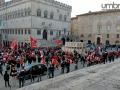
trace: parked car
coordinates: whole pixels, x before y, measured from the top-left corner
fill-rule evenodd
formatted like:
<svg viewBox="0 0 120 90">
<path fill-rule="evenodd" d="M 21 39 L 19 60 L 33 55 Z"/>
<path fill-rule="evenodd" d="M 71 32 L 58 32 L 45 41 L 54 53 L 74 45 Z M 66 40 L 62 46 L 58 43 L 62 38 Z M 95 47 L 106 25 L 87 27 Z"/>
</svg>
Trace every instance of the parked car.
<svg viewBox="0 0 120 90">
<path fill-rule="evenodd" d="M 34 71 L 37 76 L 37 70 L 39 69 L 38 66 L 39 65 L 40 65 L 42 70 L 40 71 L 43 71 L 42 74 L 46 74 L 47 72 L 47 68 L 44 64 L 40 63 L 41 64 L 37 64 L 28 66 L 25 67 L 26 70 L 25 75 L 25 79 L 29 79 L 31 75 L 30 76 L 30 71 L 32 68 L 33 66 L 35 69 L 35 71 Z M 17 74 L 17 78 L 19 78 L 20 71 L 18 71 Z"/>
<path fill-rule="evenodd" d="M 119 43 L 118 45 L 115 46 L 119 48 L 120 48 L 120 47 Z"/>
<path fill-rule="evenodd" d="M 86 44 L 86 47 L 91 47 L 91 44 Z"/>
</svg>

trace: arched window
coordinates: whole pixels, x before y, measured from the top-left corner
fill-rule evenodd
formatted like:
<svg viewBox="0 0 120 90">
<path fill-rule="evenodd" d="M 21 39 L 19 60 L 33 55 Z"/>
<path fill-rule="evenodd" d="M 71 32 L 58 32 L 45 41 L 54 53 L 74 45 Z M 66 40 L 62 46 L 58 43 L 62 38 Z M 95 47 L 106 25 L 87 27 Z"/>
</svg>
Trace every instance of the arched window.
<svg viewBox="0 0 120 90">
<path fill-rule="evenodd" d="M 47 18 L 47 11 L 44 12 L 44 17 Z"/>
<path fill-rule="evenodd" d="M 65 22 L 67 18 L 67 17 L 65 14 L 64 19 Z"/>
<path fill-rule="evenodd" d="M 51 12 L 50 15 L 50 19 L 53 19 L 53 12 Z"/>
<path fill-rule="evenodd" d="M 41 11 L 39 10 L 37 10 L 37 16 L 41 16 Z"/>
<path fill-rule="evenodd" d="M 62 15 L 60 13 L 59 18 L 60 22 L 62 19 Z"/>
</svg>

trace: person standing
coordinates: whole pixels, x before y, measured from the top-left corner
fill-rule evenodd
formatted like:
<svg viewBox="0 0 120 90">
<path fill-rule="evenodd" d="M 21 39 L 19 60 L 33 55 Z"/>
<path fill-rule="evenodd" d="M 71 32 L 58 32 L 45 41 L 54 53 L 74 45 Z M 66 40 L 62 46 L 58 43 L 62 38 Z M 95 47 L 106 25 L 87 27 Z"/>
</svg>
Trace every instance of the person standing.
<svg viewBox="0 0 120 90">
<path fill-rule="evenodd" d="M 0 63 L 1 61 L 2 72 L 3 70 L 3 60 L 1 58 Z"/>
<path fill-rule="evenodd" d="M 17 63 L 17 70 L 19 70 L 20 66 L 20 60 L 18 59 L 16 63 Z"/>
<path fill-rule="evenodd" d="M 48 75 L 50 79 L 51 77 L 50 78 L 51 73 L 51 68 L 52 70 L 51 65 L 50 63 L 50 67 L 48 69 Z"/>
<path fill-rule="evenodd" d="M 2 66 L 0 61 L 0 72 L 3 77 L 2 70 Z"/>
<path fill-rule="evenodd" d="M 111 62 L 112 54 L 111 52 L 108 53 L 109 61 L 110 62 Z"/>
<path fill-rule="evenodd" d="M 78 63 L 77 59 L 75 59 L 74 64 L 75 66 L 75 70 L 79 69 L 78 68 Z"/>
<path fill-rule="evenodd" d="M 103 51 L 103 56 L 102 54 L 103 60 L 104 65 L 105 64 L 105 60 L 106 56 L 104 52 Z"/>
<path fill-rule="evenodd" d="M 48 68 L 48 57 L 46 55 L 45 61 Z"/>
<path fill-rule="evenodd" d="M 82 62 L 83 60 L 83 68 L 85 65 L 86 59 L 85 61 L 84 56 Z"/>
<path fill-rule="evenodd" d="M 30 71 L 31 77 L 31 84 L 33 80 L 34 83 L 35 71 L 35 67 L 32 67 Z"/>
<path fill-rule="evenodd" d="M 19 88 L 21 88 L 21 82 L 22 84 L 22 88 L 24 86 L 24 82 L 25 72 L 22 68 L 20 71 L 19 78 Z"/>
<path fill-rule="evenodd" d="M 58 65 L 59 65 L 57 60 L 56 63 L 56 68 L 58 71 Z"/>
<path fill-rule="evenodd" d="M 67 72 L 65 73 L 69 73 L 70 67 L 69 69 L 70 65 L 69 60 L 67 60 L 66 63 Z"/>
<path fill-rule="evenodd" d="M 42 62 L 41 61 L 41 58 L 39 54 L 38 56 L 38 63 Z"/>
<path fill-rule="evenodd" d="M 117 60 L 119 56 L 119 52 L 117 50 L 116 55 Z"/>
<path fill-rule="evenodd" d="M 16 81 L 17 71 L 15 68 L 16 67 L 13 67 L 11 72 L 12 78 L 13 86 L 16 85 Z"/>
<path fill-rule="evenodd" d="M 52 78 L 54 77 L 54 67 L 53 63 L 51 68 Z"/>
<path fill-rule="evenodd" d="M 114 61 L 115 53 L 116 52 L 112 51 L 112 61 Z"/>
<path fill-rule="evenodd" d="M 64 61 L 62 61 L 61 68 L 61 74 L 63 74 L 64 73 L 64 69 L 65 65 Z"/>
<path fill-rule="evenodd" d="M 32 62 L 32 60 L 31 56 L 28 56 L 28 64 L 31 64 Z"/>
<path fill-rule="evenodd" d="M 38 65 L 37 75 L 38 77 L 38 81 L 37 82 L 41 81 L 41 75 L 43 71 L 42 70 L 40 65 Z M 39 79 L 40 79 L 40 80 L 39 81 Z"/>
<path fill-rule="evenodd" d="M 5 87 L 7 87 L 7 83 L 9 87 L 10 86 L 9 83 L 9 73 L 8 75 L 7 71 L 5 71 L 4 78 L 5 83 Z"/>
<path fill-rule="evenodd" d="M 25 70 L 24 71 L 26 74 L 26 69 L 24 67 L 23 65 L 21 70 Z M 25 76 L 24 78 L 24 84 L 25 82 Z"/>
<path fill-rule="evenodd" d="M 108 53 L 109 52 L 105 51 L 105 59 L 107 63 L 107 59 Z"/>
<path fill-rule="evenodd" d="M 10 66 L 7 62 L 6 69 L 6 70 L 10 75 Z"/>
</svg>

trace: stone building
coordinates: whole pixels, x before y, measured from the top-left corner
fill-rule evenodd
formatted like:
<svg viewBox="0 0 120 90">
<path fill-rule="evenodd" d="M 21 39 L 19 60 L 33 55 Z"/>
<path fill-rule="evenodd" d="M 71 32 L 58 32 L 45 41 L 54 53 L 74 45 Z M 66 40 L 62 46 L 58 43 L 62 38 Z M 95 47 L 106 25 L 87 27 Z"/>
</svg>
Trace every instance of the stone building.
<svg viewBox="0 0 120 90">
<path fill-rule="evenodd" d="M 71 16 L 71 13 L 72 7 L 63 3 L 53 0 L 12 0 L 12 1 L 1 3 L 0 10 L 0 32 L 2 35 L 2 41 L 4 44 L 5 45 L 10 45 L 11 42 L 14 38 L 18 43 L 20 45 L 25 43 L 30 43 L 30 36 L 31 36 L 35 39 L 36 39 L 41 42 L 41 41 L 44 42 L 52 40 L 57 37 L 61 35 L 70 35 Z M 0 0 L 3 1 L 5 0 Z"/>
<path fill-rule="evenodd" d="M 120 40 L 120 35 L 119 37 L 120 33 L 120 10 L 107 10 L 105 11 L 91 12 L 79 15 L 78 15 L 75 17 L 71 19 L 71 34 L 73 35 L 77 35 L 79 37 L 78 41 L 86 42 L 91 43 L 99 44 L 103 43 L 101 44 L 105 45 L 109 44 L 114 45 L 119 44 Z"/>
<path fill-rule="evenodd" d="M 6 2 L 5 1 L 5 0 L 0 0 L 0 5 Z"/>
</svg>

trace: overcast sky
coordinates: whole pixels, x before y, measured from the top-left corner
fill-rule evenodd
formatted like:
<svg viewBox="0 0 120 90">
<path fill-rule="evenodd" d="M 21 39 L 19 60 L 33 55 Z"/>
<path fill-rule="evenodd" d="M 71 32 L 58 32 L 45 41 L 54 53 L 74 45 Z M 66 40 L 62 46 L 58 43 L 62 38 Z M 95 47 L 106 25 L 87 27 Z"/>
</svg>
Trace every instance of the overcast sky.
<svg viewBox="0 0 120 90">
<path fill-rule="evenodd" d="M 61 2 L 72 6 L 72 8 L 71 17 L 75 17 L 77 15 L 89 12 L 90 11 L 100 11 L 102 9 L 101 5 L 104 4 L 102 5 L 108 4 L 112 4 L 113 2 L 117 4 L 120 4 L 120 0 L 57 0 L 55 1 L 60 1 Z M 9 0 L 4 0 L 7 1 L 11 1 Z M 120 10 L 120 7 L 119 8 Z"/>
</svg>

